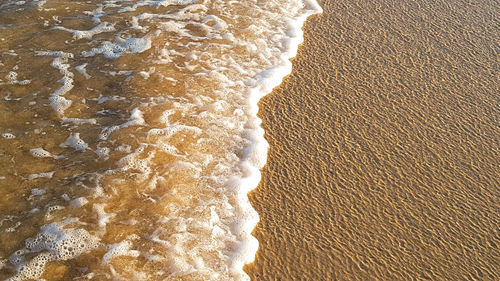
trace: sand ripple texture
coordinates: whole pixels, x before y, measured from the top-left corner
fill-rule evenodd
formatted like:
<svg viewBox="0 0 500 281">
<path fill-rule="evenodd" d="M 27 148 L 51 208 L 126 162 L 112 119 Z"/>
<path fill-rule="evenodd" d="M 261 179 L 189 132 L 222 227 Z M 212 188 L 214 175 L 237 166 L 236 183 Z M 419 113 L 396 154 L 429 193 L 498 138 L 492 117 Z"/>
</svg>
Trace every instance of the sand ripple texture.
<svg viewBox="0 0 500 281">
<path fill-rule="evenodd" d="M 301 27 L 307 16 L 321 11 L 315 2 L 296 0 L 263 1 L 155 0 L 126 1 L 122 0 L 82 1 L 43 0 L 23 1 L 3 0 L 0 4 L 0 280 L 249 280 L 242 266 L 253 261 L 259 243 L 251 234 L 259 218 L 248 201 L 247 193 L 260 181 L 260 169 L 266 161 L 267 146 L 257 113 L 257 102 L 261 96 L 271 91 L 291 69 L 290 57 L 295 55 L 302 36 Z"/>
<path fill-rule="evenodd" d="M 247 267 L 253 280 L 500 280 L 500 92 L 499 71 L 500 5 L 498 1 L 430 1 L 426 0 L 338 1 L 320 0 L 324 13 L 309 18 L 304 27 L 305 40 L 293 64 L 294 69 L 277 90 L 261 100 L 259 112 L 270 148 L 261 184 L 249 198 L 262 219 L 254 233 L 260 243 L 255 263 Z"/>
</svg>

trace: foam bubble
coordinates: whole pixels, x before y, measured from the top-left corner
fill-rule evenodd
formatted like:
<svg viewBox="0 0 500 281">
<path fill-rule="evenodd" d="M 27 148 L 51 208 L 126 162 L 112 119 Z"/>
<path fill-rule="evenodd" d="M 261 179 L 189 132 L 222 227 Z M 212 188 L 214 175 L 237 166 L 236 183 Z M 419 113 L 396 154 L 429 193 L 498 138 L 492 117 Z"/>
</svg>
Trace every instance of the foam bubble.
<svg viewBox="0 0 500 281">
<path fill-rule="evenodd" d="M 99 243 L 99 239 L 92 235 L 84 229 L 72 228 L 64 228 L 66 222 L 50 223 L 42 227 L 40 232 L 34 238 L 28 238 L 25 242 L 25 247 L 11 255 L 9 259 L 11 263 L 17 267 L 17 274 L 8 280 L 18 280 L 37 279 L 43 274 L 46 264 L 51 261 L 56 260 L 66 260 L 74 258 L 97 247 Z M 30 256 L 34 256 L 27 263 L 26 259 Z"/>
<path fill-rule="evenodd" d="M 119 146 L 114 150 L 126 153 L 131 153 L 131 146 L 129 145 L 123 144 Z"/>
<path fill-rule="evenodd" d="M 103 54 L 107 58 L 116 59 L 125 54 L 130 53 L 130 54 L 141 53 L 151 48 L 151 40 L 148 38 L 131 38 L 125 39 L 117 38 L 116 42 L 114 43 L 107 41 L 103 42 L 101 46 L 93 49 L 89 51 L 83 51 L 82 54 L 85 58 L 86 57 L 94 56 L 98 54 Z"/>
<path fill-rule="evenodd" d="M 17 78 L 18 74 L 16 72 L 12 71 L 10 71 L 5 77 L 6 79 L 10 81 L 14 81 L 18 79 Z"/>
<path fill-rule="evenodd" d="M 104 229 L 106 228 L 106 224 L 110 221 L 110 219 L 117 215 L 116 214 L 110 213 L 106 213 L 104 210 L 105 204 L 94 204 L 93 207 L 93 209 L 96 213 L 98 217 L 98 224 L 99 228 Z"/>
<path fill-rule="evenodd" d="M 110 32 L 115 30 L 114 25 L 105 22 L 102 23 L 89 30 L 78 30 L 70 29 L 60 26 L 55 26 L 54 29 L 66 31 L 72 33 L 74 39 L 77 40 L 82 39 L 86 39 L 91 40 L 94 35 L 105 32 Z"/>
<path fill-rule="evenodd" d="M 72 123 L 76 125 L 80 125 L 87 124 L 93 125 L 97 124 L 97 120 L 94 118 L 83 119 L 79 118 L 63 118 L 61 121 L 64 123 Z"/>
<path fill-rule="evenodd" d="M 95 152 L 98 156 L 102 158 L 106 158 L 108 157 L 111 150 L 110 148 L 106 147 L 101 147 L 103 148 L 99 148 L 95 150 Z"/>
<path fill-rule="evenodd" d="M 29 180 L 32 180 L 40 178 L 44 178 L 48 179 L 52 178 L 55 172 L 53 171 L 49 172 L 45 172 L 36 174 L 30 174 L 28 177 Z"/>
<path fill-rule="evenodd" d="M 31 190 L 31 194 L 30 198 L 34 196 L 40 196 L 46 194 L 46 189 L 40 188 L 34 188 Z"/>
<path fill-rule="evenodd" d="M 95 23 L 99 23 L 100 21 L 100 17 L 104 16 L 107 13 L 103 12 L 103 5 L 101 4 L 99 4 L 97 8 L 95 10 L 91 11 L 85 11 L 84 14 L 91 15 L 93 20 Z"/>
<path fill-rule="evenodd" d="M 58 114 L 60 117 L 64 116 L 64 111 L 72 105 L 72 101 L 67 99 L 62 96 L 70 91 L 74 87 L 73 82 L 73 78 L 74 74 L 68 70 L 70 66 L 67 62 L 69 58 L 73 58 L 75 56 L 73 54 L 60 51 L 37 51 L 36 54 L 40 56 L 56 56 L 56 58 L 52 61 L 51 66 L 59 70 L 63 77 L 59 80 L 63 85 L 52 94 L 49 99 L 53 108 Z"/>
<path fill-rule="evenodd" d="M 17 137 L 13 134 L 11 133 L 10 133 L 3 133 L 2 136 L 3 138 L 8 139 L 13 139 Z"/>
<path fill-rule="evenodd" d="M 107 140 L 111 133 L 130 126 L 136 126 L 145 125 L 146 123 L 143 117 L 143 114 L 139 108 L 134 108 L 132 111 L 130 116 L 129 121 L 122 124 L 104 128 L 98 137 L 102 140 Z"/>
<path fill-rule="evenodd" d="M 62 206 L 58 205 L 55 205 L 47 207 L 47 212 L 46 210 L 45 218 L 48 220 L 52 219 L 52 213 L 59 210 L 63 210 L 65 208 Z"/>
<path fill-rule="evenodd" d="M 55 156 L 51 153 L 47 151 L 42 148 L 33 148 L 35 149 L 31 149 L 30 151 L 33 157 L 40 158 L 55 158 Z"/>
<path fill-rule="evenodd" d="M 112 259 L 119 256 L 123 256 L 138 257 L 140 254 L 140 252 L 135 250 L 131 250 L 132 245 L 133 244 L 129 241 L 126 240 L 119 243 L 113 244 L 108 246 L 109 249 L 105 255 L 103 256 L 102 261 L 103 264 L 109 264 Z"/>
<path fill-rule="evenodd" d="M 80 138 L 80 134 L 78 133 L 74 133 L 70 135 L 64 143 L 60 144 L 60 147 L 64 147 L 63 148 L 67 147 L 71 147 L 78 151 L 84 151 L 88 148 L 88 144 Z"/>
<path fill-rule="evenodd" d="M 18 76 L 18 73 L 14 71 L 9 71 L 5 78 L 7 81 L 6 83 L 2 82 L 1 81 L 3 80 L 0 80 L 0 85 L 6 84 L 11 85 L 26 85 L 32 82 L 30 81 L 32 80 L 20 80 L 22 81 L 17 80 Z M 13 69 L 17 70 L 17 66 Z"/>
<path fill-rule="evenodd" d="M 91 78 L 91 76 L 87 73 L 86 68 L 86 67 L 88 64 L 89 63 L 85 63 L 81 65 L 75 67 L 75 69 L 87 79 Z"/>
<path fill-rule="evenodd" d="M 70 206 L 75 207 L 81 207 L 87 204 L 88 202 L 88 200 L 87 199 L 83 197 L 80 197 L 75 199 L 70 202 Z"/>
</svg>

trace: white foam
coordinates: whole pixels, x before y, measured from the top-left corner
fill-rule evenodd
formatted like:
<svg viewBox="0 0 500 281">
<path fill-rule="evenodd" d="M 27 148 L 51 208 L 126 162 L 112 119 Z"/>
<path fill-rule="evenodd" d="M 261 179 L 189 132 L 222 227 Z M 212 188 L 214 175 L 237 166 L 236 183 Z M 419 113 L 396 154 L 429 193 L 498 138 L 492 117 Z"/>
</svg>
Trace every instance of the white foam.
<svg viewBox="0 0 500 281">
<path fill-rule="evenodd" d="M 104 158 L 107 159 L 111 150 L 110 148 L 106 147 L 101 147 L 103 148 L 99 148 L 95 150 L 95 152 L 100 158 Z"/>
<path fill-rule="evenodd" d="M 107 253 L 96 253 L 97 258 L 102 257 L 98 275 L 108 278 L 150 280 L 191 276 L 205 280 L 249 280 L 242 267 L 254 260 L 259 243 L 251 234 L 260 218 L 248 201 L 247 193 L 256 187 L 261 177 L 259 169 L 265 164 L 268 146 L 257 115 L 259 99 L 272 90 L 292 69 L 289 59 L 295 55 L 302 40 L 301 27 L 308 15 L 321 11 L 316 2 L 307 0 L 260 1 L 134 1 L 109 0 L 104 2 L 88 14 L 98 23 L 103 15 L 110 24 L 103 23 L 90 30 L 85 31 L 56 27 L 73 34 L 75 39 L 91 39 L 105 27 L 117 29 L 111 40 L 106 33 L 93 38 L 107 38 L 88 42 L 86 51 L 75 53 L 75 60 L 80 66 L 71 66 L 73 55 L 62 52 L 41 52 L 37 54 L 55 56 L 52 65 L 63 75 L 62 86 L 51 95 L 51 104 L 59 115 L 65 129 L 79 131 L 92 145 L 93 149 L 76 133 L 72 133 L 61 146 L 83 151 L 91 150 L 97 154 L 92 160 L 105 170 L 75 175 L 79 193 L 68 193 L 61 206 L 48 207 L 46 219 L 53 219 L 67 212 L 82 213 L 86 228 L 99 237 L 104 237 L 111 224 L 134 225 L 131 230 L 140 232 L 141 239 L 108 237 Z M 43 270 L 46 261 L 53 261 L 50 249 L 34 253 L 27 247 L 10 259 L 13 265 L 30 264 L 32 255 Z M 65 112 L 73 103 L 63 96 L 73 89 L 73 67 L 87 80 L 78 77 L 76 85 L 97 81 L 96 86 L 80 88 L 89 96 L 75 91 L 72 97 L 76 104 L 71 113 L 84 112 L 88 119 L 65 116 Z M 106 84 L 108 78 L 121 82 L 126 93 L 107 92 L 98 84 Z M 155 273 L 141 272 L 143 257 L 152 263 L 162 263 L 165 268 Z M 41 148 L 31 150 L 33 157 L 60 158 Z M 117 265 L 118 260 L 126 256 L 138 259 L 125 268 Z M 66 153 L 80 161 L 86 161 L 88 153 Z M 151 251 L 144 250 L 142 239 L 149 239 Z M 44 200 L 53 192 L 49 192 L 33 199 Z M 100 67 L 91 64 L 92 78 L 85 69 L 93 62 Z M 100 130 L 99 139 L 87 133 Z M 139 216 L 149 212 L 149 207 L 156 212 L 151 216 Z M 152 83 L 164 83 L 166 87 L 155 87 Z M 111 200 L 124 200 L 119 204 L 110 204 Z M 79 229 L 69 224 L 65 229 Z M 172 83 L 177 87 L 169 94 Z M 167 9 L 155 7 L 175 5 Z M 99 55 L 116 61 L 103 60 Z M 33 174 L 33 180 L 42 174 Z M 41 252 L 50 254 L 47 259 Z"/>
<path fill-rule="evenodd" d="M 60 26 L 55 26 L 54 29 L 66 31 L 72 33 L 73 37 L 73 39 L 77 40 L 82 39 L 86 39 L 91 40 L 94 35 L 99 34 L 105 32 L 110 32 L 115 30 L 114 25 L 110 24 L 106 22 L 103 22 L 93 28 L 89 30 L 78 30 L 70 29 Z"/>
<path fill-rule="evenodd" d="M 172 5 L 183 5 L 190 4 L 195 2 L 195 0 L 140 0 L 142 1 L 138 1 L 131 6 L 124 7 L 122 8 L 118 11 L 119 13 L 136 11 L 138 7 L 148 6 L 159 7 L 161 6 L 166 7 Z"/>
<path fill-rule="evenodd" d="M 54 171 L 50 171 L 52 172 L 46 172 L 35 174 L 30 174 L 28 177 L 29 180 L 32 180 L 40 178 L 44 178 L 49 179 L 53 177 Z"/>
<path fill-rule="evenodd" d="M 123 144 L 119 146 L 114 150 L 127 153 L 131 153 L 131 146 L 129 145 Z"/>
<path fill-rule="evenodd" d="M 87 79 L 91 78 L 91 76 L 87 73 L 86 69 L 86 65 L 87 67 L 88 63 L 85 63 L 76 67 L 74 68 Z"/>
<path fill-rule="evenodd" d="M 10 133 L 3 133 L 2 136 L 3 138 L 8 139 L 13 139 L 17 137 L 13 134 L 11 133 Z"/>
<path fill-rule="evenodd" d="M 68 70 L 70 66 L 67 62 L 69 58 L 74 58 L 73 54 L 60 51 L 37 51 L 36 54 L 40 56 L 56 56 L 56 58 L 52 61 L 51 66 L 59 70 L 59 72 L 64 76 L 59 81 L 64 85 L 58 89 L 51 95 L 49 99 L 53 108 L 58 114 L 60 117 L 64 117 L 64 111 L 70 107 L 72 103 L 72 101 L 62 97 L 73 88 L 73 78 L 74 74 Z"/>
<path fill-rule="evenodd" d="M 110 213 L 106 213 L 104 210 L 105 204 L 94 204 L 93 207 L 93 209 L 96 213 L 98 217 L 98 227 L 105 231 L 107 223 L 109 222 L 111 218 L 112 218 L 117 215 L 116 214 Z"/>
<path fill-rule="evenodd" d="M 28 198 L 28 201 L 30 201 L 38 197 L 36 196 L 41 196 L 45 194 L 47 192 L 45 188 L 34 188 L 31 190 L 31 194 Z"/>
<path fill-rule="evenodd" d="M 129 241 L 126 240 L 119 243 L 113 244 L 108 246 L 109 249 L 105 255 L 103 256 L 102 261 L 103 264 L 109 264 L 112 259 L 119 256 L 123 256 L 138 257 L 140 254 L 140 252 L 135 250 L 131 250 L 132 245 L 133 244 Z"/>
<path fill-rule="evenodd" d="M 42 195 L 46 193 L 46 189 L 34 188 L 31 191 L 31 196 L 38 196 Z"/>
<path fill-rule="evenodd" d="M 87 204 L 88 202 L 88 200 L 84 197 L 78 197 L 70 202 L 70 206 L 71 206 L 76 208 L 81 207 Z"/>
<path fill-rule="evenodd" d="M 5 77 L 8 81 L 12 81 L 17 80 L 17 78 L 18 74 L 16 72 L 12 71 L 10 71 Z"/>
<path fill-rule="evenodd" d="M 80 138 L 80 134 L 78 133 L 74 133 L 70 135 L 64 143 L 60 144 L 60 147 L 64 147 L 63 148 L 67 147 L 71 147 L 78 151 L 84 151 L 88 148 L 88 144 Z"/>
<path fill-rule="evenodd" d="M 137 126 L 144 125 L 146 124 L 144 118 L 143 119 L 143 114 L 139 108 L 134 108 L 131 113 L 131 115 L 129 121 L 120 125 L 113 126 L 104 128 L 100 134 L 99 136 L 101 140 L 105 140 L 108 139 L 109 135 L 114 132 L 121 129 L 131 126 Z"/>
<path fill-rule="evenodd" d="M 52 213 L 59 210 L 63 210 L 65 207 L 58 205 L 55 205 L 47 207 L 47 210 L 45 215 L 45 219 L 47 220 L 51 220 L 52 218 Z"/>
<path fill-rule="evenodd" d="M 87 124 L 93 125 L 97 124 L 97 120 L 94 118 L 85 119 L 75 118 L 63 118 L 61 121 L 64 123 L 72 123 L 76 125 L 80 125 Z"/>
<path fill-rule="evenodd" d="M 82 54 L 85 58 L 86 57 L 94 56 L 98 54 L 103 54 L 107 58 L 116 59 L 125 54 L 130 54 L 141 53 L 151 48 L 151 40 L 148 38 L 131 38 L 125 39 L 117 38 L 115 43 L 107 41 L 103 42 L 101 46 L 93 49 L 89 51 L 83 51 Z"/>
<path fill-rule="evenodd" d="M 9 101 L 18 101 L 22 99 L 20 98 L 13 98 L 9 97 L 11 96 L 10 92 L 9 94 L 6 94 L 8 95 L 4 97 L 4 100 Z"/>
<path fill-rule="evenodd" d="M 43 9 L 43 5 L 49 0 L 35 0 L 34 2 L 36 6 L 37 6 L 39 10 L 42 10 Z"/>
<path fill-rule="evenodd" d="M 40 158 L 49 158 L 60 159 L 64 157 L 62 156 L 53 155 L 52 153 L 51 153 L 47 151 L 42 148 L 33 148 L 35 149 L 30 149 L 30 153 L 31 153 L 33 157 Z"/>
<path fill-rule="evenodd" d="M 30 81 L 32 80 L 22 80 L 20 81 L 16 78 L 18 78 L 18 73 L 14 71 L 10 71 L 5 77 L 5 78 L 7 81 L 6 83 L 4 82 L 0 79 L 0 85 L 8 84 L 11 85 L 26 85 L 32 82 Z"/>
<path fill-rule="evenodd" d="M 10 262 L 17 267 L 17 274 L 7 280 L 21 280 L 38 279 L 43 273 L 47 263 L 54 260 L 65 260 L 72 259 L 99 246 L 99 239 L 83 229 L 75 228 L 63 228 L 70 221 L 52 223 L 42 227 L 40 232 L 33 238 L 30 238 L 25 241 L 25 247 L 17 251 L 9 257 Z M 30 256 L 34 256 L 28 261 L 25 260 Z"/>
<path fill-rule="evenodd" d="M 295 18 L 289 20 L 287 26 L 286 37 L 282 39 L 282 47 L 279 59 L 273 66 L 262 71 L 254 76 L 247 84 L 254 86 L 249 91 L 248 103 L 250 110 L 251 117 L 246 125 L 249 129 L 245 131 L 244 136 L 249 141 L 250 145 L 245 148 L 244 156 L 239 164 L 243 174 L 243 178 L 234 178 L 230 180 L 233 187 L 237 190 L 238 196 L 238 202 L 236 212 L 237 219 L 231 226 L 233 233 L 238 233 L 239 240 L 235 243 L 237 245 L 231 256 L 231 269 L 235 275 L 243 279 L 248 278 L 242 269 L 244 264 L 253 262 L 258 246 L 258 241 L 251 234 L 259 220 L 258 214 L 255 211 L 248 200 L 247 194 L 258 185 L 261 177 L 259 169 L 265 164 L 268 147 L 268 144 L 264 137 L 264 132 L 260 126 L 261 120 L 257 117 L 258 109 L 258 101 L 275 87 L 280 84 L 283 78 L 291 72 L 292 68 L 289 59 L 296 55 L 299 44 L 303 42 L 303 33 L 301 29 L 307 17 L 312 14 L 321 12 L 321 9 L 317 3 L 311 0 L 306 3 L 309 7 L 309 10 Z"/>
</svg>

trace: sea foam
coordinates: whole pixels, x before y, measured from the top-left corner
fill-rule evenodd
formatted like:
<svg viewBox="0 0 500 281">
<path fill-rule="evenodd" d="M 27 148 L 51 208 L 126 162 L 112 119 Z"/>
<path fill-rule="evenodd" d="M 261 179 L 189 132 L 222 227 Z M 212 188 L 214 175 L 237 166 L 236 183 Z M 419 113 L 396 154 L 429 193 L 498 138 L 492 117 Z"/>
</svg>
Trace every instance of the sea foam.
<svg viewBox="0 0 500 281">
<path fill-rule="evenodd" d="M 105 1 L 64 8 L 45 0 L 31 12 L 45 18 L 40 28 L 58 35 L 53 40 L 65 40 L 33 52 L 32 59 L 41 64 L 49 58 L 47 78 L 28 77 L 30 84 L 14 83 L 21 75 L 11 67 L 5 79 L 9 87 L 26 87 L 30 85 L 47 85 L 37 89 L 36 102 L 29 103 L 42 113 L 47 102 L 54 114 L 46 114 L 33 131 L 49 130 L 55 134 L 31 143 L 25 161 L 33 161 L 35 167 L 51 165 L 50 172 L 31 171 L 25 175 L 33 185 L 28 200 L 32 212 L 23 212 L 28 216 L 42 215 L 43 225 L 37 234 L 25 240 L 24 247 L 11 253 L 3 267 L 15 272 L 10 281 L 41 278 L 49 262 L 69 265 L 65 261 L 74 259 L 85 265 L 85 271 L 69 270 L 74 278 L 99 278 L 125 280 L 201 279 L 206 280 L 249 280 L 243 265 L 253 262 L 259 243 L 251 233 L 260 219 L 246 196 L 261 180 L 260 169 L 265 165 L 268 147 L 258 114 L 258 101 L 277 86 L 292 69 L 290 58 L 294 57 L 303 38 L 302 27 L 307 17 L 322 10 L 315 1 L 290 0 L 270 1 L 146 0 L 142 1 Z M 13 142 L 21 138 L 6 132 L 3 137 Z M 80 18 L 85 18 L 86 28 L 74 28 Z M 93 256 L 93 263 L 80 257 Z M 17 5 L 5 5 L 18 12 Z M 34 185 L 44 183 L 43 189 Z M 68 40 L 68 31 L 74 38 Z"/>
</svg>

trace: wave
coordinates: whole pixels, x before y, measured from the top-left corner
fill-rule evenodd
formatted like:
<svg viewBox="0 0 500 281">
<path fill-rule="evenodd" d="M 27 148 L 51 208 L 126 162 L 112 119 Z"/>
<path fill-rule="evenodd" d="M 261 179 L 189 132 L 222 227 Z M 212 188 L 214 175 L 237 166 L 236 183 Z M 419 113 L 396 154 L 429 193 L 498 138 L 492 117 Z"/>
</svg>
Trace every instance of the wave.
<svg viewBox="0 0 500 281">
<path fill-rule="evenodd" d="M 315 1 L 289 0 L 265 1 L 153 0 L 129 1 L 110 0 L 96 3 L 39 1 L 7 1 L 0 7 L 1 35 L 10 46 L 19 46 L 2 54 L 2 66 L 8 74 L 1 81 L 5 102 L 12 106 L 9 122 L 1 128 L 5 150 L 12 146 L 22 147 L 29 153 L 7 155 L 16 162 L 27 163 L 24 167 L 1 177 L 4 186 L 22 179 L 24 183 L 14 197 L 22 207 L 0 213 L 2 238 L 17 241 L 0 252 L 0 276 L 15 280 L 30 280 L 59 274 L 64 278 L 139 280 L 249 280 L 242 267 L 253 261 L 259 244 L 251 234 L 260 219 L 246 197 L 259 183 L 268 148 L 257 112 L 259 100 L 277 86 L 292 69 L 289 59 L 295 56 L 303 37 L 301 28 L 308 16 L 322 11 Z M 32 119 L 22 125 L 15 122 L 15 115 L 24 109 Z M 29 34 L 33 39 L 28 40 L 21 34 Z"/>
</svg>

